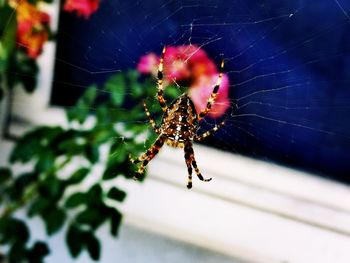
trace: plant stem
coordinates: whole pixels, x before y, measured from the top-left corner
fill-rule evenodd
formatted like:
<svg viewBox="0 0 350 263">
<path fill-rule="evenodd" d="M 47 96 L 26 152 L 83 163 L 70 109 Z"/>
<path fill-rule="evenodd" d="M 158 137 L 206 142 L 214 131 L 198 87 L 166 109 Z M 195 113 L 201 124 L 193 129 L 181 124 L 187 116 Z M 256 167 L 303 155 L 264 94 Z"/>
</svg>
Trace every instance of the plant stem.
<svg viewBox="0 0 350 263">
<path fill-rule="evenodd" d="M 6 103 L 4 111 L 4 119 L 1 134 L 2 138 L 8 140 L 15 141 L 17 138 L 10 133 L 10 126 L 12 121 L 13 101 L 14 97 L 13 88 L 8 86 L 7 78 L 6 74 L 2 74 L 2 84 L 3 88 L 7 90 L 8 94 L 7 93 L 7 98 L 5 98 L 5 103 Z"/>
<path fill-rule="evenodd" d="M 9 204 L 2 212 L 0 216 L 0 218 L 4 218 L 10 216 L 17 210 L 21 208 L 27 204 L 27 203 L 33 199 L 33 198 L 38 192 L 37 190 L 41 181 L 40 182 L 39 180 L 34 183 L 28 186 L 24 192 L 23 196 L 18 200 L 15 202 Z M 48 175 L 49 177 L 56 169 L 56 171 L 61 169 L 67 164 L 71 161 L 71 156 L 70 156 L 60 164 L 58 166 L 54 167 L 49 171 L 46 174 L 46 178 L 45 176 L 46 180 Z"/>
<path fill-rule="evenodd" d="M 10 131 L 10 127 L 12 120 L 12 112 L 13 108 L 12 108 L 14 96 L 13 88 L 12 87 L 8 87 L 8 97 L 6 101 L 5 117 L 2 134 L 3 138 L 8 140 L 15 141 L 17 140 L 17 137 L 11 134 Z M 6 86 L 6 79 L 5 81 L 4 80 Z"/>
<path fill-rule="evenodd" d="M 23 195 L 19 200 L 8 205 L 3 211 L 0 218 L 4 218 L 9 216 L 11 215 L 17 210 L 21 208 L 28 203 L 28 201 L 32 200 L 33 198 L 38 192 L 37 190 L 39 185 L 39 182 L 36 182 L 28 186 Z"/>
</svg>

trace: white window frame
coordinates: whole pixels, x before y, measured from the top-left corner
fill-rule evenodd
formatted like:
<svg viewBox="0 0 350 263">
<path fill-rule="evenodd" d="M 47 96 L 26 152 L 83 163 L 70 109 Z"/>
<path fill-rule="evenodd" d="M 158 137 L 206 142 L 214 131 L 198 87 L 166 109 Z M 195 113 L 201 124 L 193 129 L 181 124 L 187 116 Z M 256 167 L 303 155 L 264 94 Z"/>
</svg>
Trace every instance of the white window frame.
<svg viewBox="0 0 350 263">
<path fill-rule="evenodd" d="M 206 177 L 214 177 L 210 183 L 203 183 L 195 178 L 192 191 L 186 189 L 187 172 L 182 152 L 164 147 L 159 155 L 149 166 L 149 178 L 142 184 L 137 183 L 118 178 L 118 184 L 128 191 L 128 199 L 122 206 L 126 222 L 158 233 L 206 247 L 246 261 L 259 262 L 336 262 L 350 262 L 350 187 L 303 172 L 229 153 L 196 144 L 194 148 L 199 166 Z M 38 86 L 34 94 L 28 94 L 16 88 L 13 113 L 17 120 L 22 120 L 31 125 L 47 124 L 58 125 L 66 125 L 64 109 L 49 105 L 54 68 L 55 43 L 47 43 L 39 60 L 40 73 L 38 77 Z M 49 7 L 54 28 L 58 25 L 58 1 L 54 5 Z"/>
</svg>

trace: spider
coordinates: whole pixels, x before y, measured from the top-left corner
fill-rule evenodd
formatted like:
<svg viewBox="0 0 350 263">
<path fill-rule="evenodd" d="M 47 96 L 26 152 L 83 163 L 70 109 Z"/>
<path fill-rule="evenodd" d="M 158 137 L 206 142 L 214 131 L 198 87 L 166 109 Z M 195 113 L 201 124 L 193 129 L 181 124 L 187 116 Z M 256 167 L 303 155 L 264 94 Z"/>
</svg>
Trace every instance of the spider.
<svg viewBox="0 0 350 263">
<path fill-rule="evenodd" d="M 223 73 L 224 61 L 222 61 L 217 82 L 214 87 L 211 95 L 207 103 L 206 108 L 199 113 L 197 113 L 193 102 L 186 92 L 172 102 L 170 106 L 168 107 L 163 96 L 163 62 L 166 49 L 164 46 L 159 64 L 157 78 L 158 76 L 157 85 L 158 89 L 157 96 L 161 107 L 164 114 L 163 115 L 161 126 L 157 127 L 155 120 L 152 118 L 145 101 L 143 103 L 146 114 L 153 129 L 159 136 L 150 148 L 136 160 L 130 158 L 132 163 L 137 163 L 142 162 L 134 177 L 135 180 L 139 179 L 144 171 L 147 165 L 156 155 L 164 144 L 174 147 L 184 148 L 184 156 L 188 171 L 188 179 L 187 188 L 192 189 L 192 166 L 194 169 L 196 174 L 201 181 L 208 182 L 213 178 L 206 179 L 203 177 L 197 165 L 194 154 L 192 142 L 195 141 L 200 141 L 217 131 L 217 130 L 224 125 L 224 121 L 210 129 L 212 130 L 207 131 L 200 135 L 197 134 L 199 123 L 207 114 L 210 110 L 216 98 L 221 82 Z"/>
</svg>

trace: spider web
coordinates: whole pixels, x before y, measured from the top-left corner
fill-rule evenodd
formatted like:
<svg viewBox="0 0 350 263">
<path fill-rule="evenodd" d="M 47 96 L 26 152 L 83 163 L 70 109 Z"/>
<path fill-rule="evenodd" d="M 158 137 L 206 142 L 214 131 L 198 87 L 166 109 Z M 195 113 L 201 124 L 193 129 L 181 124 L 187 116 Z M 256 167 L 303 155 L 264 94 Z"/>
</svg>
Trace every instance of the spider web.
<svg viewBox="0 0 350 263">
<path fill-rule="evenodd" d="M 350 77 L 347 73 L 350 69 L 350 41 L 348 32 L 350 28 L 350 4 L 343 0 L 306 1 L 267 0 L 205 1 L 195 0 L 185 1 L 175 0 L 159 1 L 102 1 L 99 11 L 87 21 L 69 14 L 61 14 L 61 20 L 58 49 L 52 102 L 64 106 L 70 106 L 88 85 L 94 82 L 101 83 L 113 73 L 136 67 L 140 56 L 152 52 L 160 53 L 163 45 L 200 45 L 218 65 L 223 56 L 226 62 L 225 71 L 230 80 L 230 109 L 226 115 L 226 126 L 205 143 L 221 149 L 310 171 L 345 182 L 350 183 L 350 156 L 348 152 L 350 144 Z M 204 131 L 221 120 L 206 119 L 202 125 Z"/>
</svg>

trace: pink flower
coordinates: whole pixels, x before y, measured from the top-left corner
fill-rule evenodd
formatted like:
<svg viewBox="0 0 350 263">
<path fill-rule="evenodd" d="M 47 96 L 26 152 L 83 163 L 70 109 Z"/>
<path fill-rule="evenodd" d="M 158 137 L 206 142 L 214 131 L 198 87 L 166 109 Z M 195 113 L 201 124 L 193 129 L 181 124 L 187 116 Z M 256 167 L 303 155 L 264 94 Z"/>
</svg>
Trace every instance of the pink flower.
<svg viewBox="0 0 350 263">
<path fill-rule="evenodd" d="M 199 112 L 204 109 L 216 83 L 218 78 L 218 71 L 215 63 L 209 58 L 204 50 L 195 45 L 181 45 L 183 46 L 172 47 L 174 46 L 167 47 L 164 58 L 164 85 L 167 86 L 175 80 L 182 85 L 189 86 L 189 94 L 195 105 L 197 112 Z M 228 98 L 229 80 L 227 75 L 223 75 L 222 83 L 221 83 L 217 97 L 208 115 L 213 118 L 217 118 L 222 116 L 230 106 L 229 96 Z M 151 74 L 156 76 L 157 74 L 159 59 L 154 53 L 141 57 L 136 69 L 141 73 Z"/>
<path fill-rule="evenodd" d="M 197 81 L 190 87 L 189 91 L 189 95 L 195 104 L 196 110 L 199 114 L 206 106 L 209 98 L 218 79 L 218 74 L 209 76 L 203 75 L 197 79 Z M 224 74 L 222 80 L 216 99 L 208 115 L 213 118 L 217 118 L 222 116 L 230 106 L 230 102 L 228 97 L 229 87 L 229 80 L 226 74 Z"/>
<path fill-rule="evenodd" d="M 139 62 L 137 66 L 137 70 L 141 73 L 145 74 L 149 74 L 151 73 L 155 75 L 157 72 L 158 65 L 159 63 L 159 59 L 156 55 L 155 53 L 148 53 L 150 54 L 141 57 Z"/>
<path fill-rule="evenodd" d="M 179 48 L 175 47 L 167 47 L 167 48 L 164 59 L 164 71 L 166 79 L 170 80 L 171 81 L 175 79 L 175 80 L 180 81 L 186 79 L 188 79 L 191 75 L 190 69 L 188 63 L 187 64 L 188 55 L 180 50 Z"/>
<path fill-rule="evenodd" d="M 100 0 L 66 0 L 63 9 L 68 12 L 72 12 L 76 11 L 79 17 L 80 16 L 84 16 L 85 18 L 89 18 L 93 12 L 94 13 L 98 9 L 100 2 Z"/>
<path fill-rule="evenodd" d="M 165 54 L 164 63 L 164 68 L 165 76 L 170 83 L 172 80 L 183 81 L 190 81 L 199 76 L 203 74 L 209 75 L 217 73 L 216 67 L 214 63 L 207 57 L 205 51 L 194 45 L 186 45 L 188 46 L 168 47 Z"/>
</svg>

